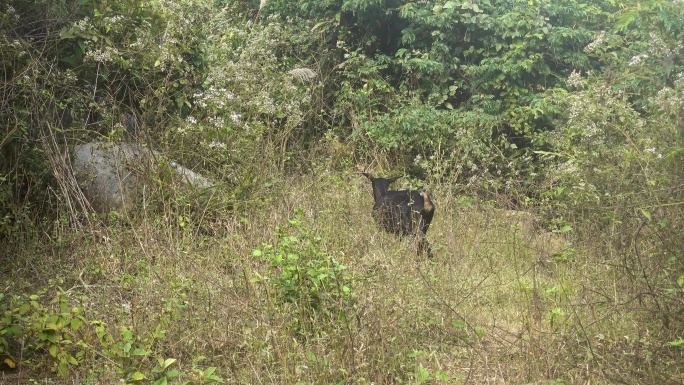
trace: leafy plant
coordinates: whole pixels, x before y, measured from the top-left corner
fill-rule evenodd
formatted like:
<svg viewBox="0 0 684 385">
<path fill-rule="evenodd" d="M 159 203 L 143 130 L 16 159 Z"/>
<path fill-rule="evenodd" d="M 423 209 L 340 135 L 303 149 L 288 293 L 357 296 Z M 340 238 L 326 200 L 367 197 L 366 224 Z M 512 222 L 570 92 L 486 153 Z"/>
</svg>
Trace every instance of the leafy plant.
<svg viewBox="0 0 684 385">
<path fill-rule="evenodd" d="M 275 289 L 281 305 L 292 304 L 295 312 L 292 319 L 293 330 L 296 334 L 307 335 L 316 329 L 314 320 L 320 320 L 322 316 L 331 316 L 333 320 L 347 322 L 346 309 L 350 306 L 353 295 L 352 287 L 353 278 L 347 271 L 347 267 L 338 262 L 321 249 L 321 238 L 315 235 L 314 230 L 306 227 L 303 223 L 303 212 L 298 209 L 293 220 L 289 220 L 289 228 L 279 227 L 276 232 L 276 243 L 267 244 L 254 251 L 253 255 L 264 259 L 269 262 L 274 273 L 264 278 L 268 285 Z"/>
</svg>

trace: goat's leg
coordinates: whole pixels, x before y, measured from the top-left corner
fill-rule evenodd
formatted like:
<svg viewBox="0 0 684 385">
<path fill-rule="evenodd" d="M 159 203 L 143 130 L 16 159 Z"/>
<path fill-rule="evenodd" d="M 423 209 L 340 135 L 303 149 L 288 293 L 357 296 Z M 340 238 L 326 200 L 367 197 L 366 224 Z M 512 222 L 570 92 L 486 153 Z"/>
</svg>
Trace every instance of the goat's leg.
<svg viewBox="0 0 684 385">
<path fill-rule="evenodd" d="M 417 251 L 419 255 L 424 255 L 426 254 L 428 258 L 432 259 L 433 257 L 433 253 L 431 247 L 424 234 L 419 238 L 418 243 L 418 247 Z"/>
</svg>

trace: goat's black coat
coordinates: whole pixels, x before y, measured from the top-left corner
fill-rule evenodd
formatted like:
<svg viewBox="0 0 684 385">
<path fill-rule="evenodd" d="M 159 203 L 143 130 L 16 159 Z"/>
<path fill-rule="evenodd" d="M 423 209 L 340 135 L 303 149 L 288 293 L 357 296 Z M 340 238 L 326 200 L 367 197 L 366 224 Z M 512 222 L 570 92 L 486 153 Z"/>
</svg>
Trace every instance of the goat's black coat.
<svg viewBox="0 0 684 385">
<path fill-rule="evenodd" d="M 426 252 L 428 256 L 432 258 L 432 250 L 426 238 L 426 234 L 434 215 L 435 208 L 427 193 L 423 191 L 407 190 L 389 190 L 389 185 L 399 177 L 389 178 L 374 178 L 369 174 L 363 173 L 372 183 L 374 199 L 373 216 L 376 221 L 384 230 L 397 235 L 413 235 L 419 237 L 418 249 L 419 253 Z"/>
</svg>

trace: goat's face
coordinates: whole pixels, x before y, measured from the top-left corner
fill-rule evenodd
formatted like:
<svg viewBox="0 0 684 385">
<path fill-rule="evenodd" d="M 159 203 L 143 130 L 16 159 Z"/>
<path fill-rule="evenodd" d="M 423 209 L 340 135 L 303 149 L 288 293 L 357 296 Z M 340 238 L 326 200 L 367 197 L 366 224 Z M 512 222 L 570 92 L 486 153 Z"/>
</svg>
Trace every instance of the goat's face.
<svg viewBox="0 0 684 385">
<path fill-rule="evenodd" d="M 377 205 L 381 201 L 383 196 L 388 192 L 389 186 L 391 183 L 399 178 L 398 176 L 393 178 L 374 178 L 371 174 L 365 173 L 361 173 L 365 176 L 371 181 L 373 189 L 374 200 Z"/>
</svg>

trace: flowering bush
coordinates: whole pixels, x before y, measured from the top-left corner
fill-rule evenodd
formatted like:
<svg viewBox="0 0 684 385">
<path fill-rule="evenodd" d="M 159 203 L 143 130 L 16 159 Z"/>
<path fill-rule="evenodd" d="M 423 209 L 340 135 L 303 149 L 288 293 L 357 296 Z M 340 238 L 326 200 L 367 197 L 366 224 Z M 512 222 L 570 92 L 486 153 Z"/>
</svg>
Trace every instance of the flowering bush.
<svg viewBox="0 0 684 385">
<path fill-rule="evenodd" d="M 249 163 L 256 165 L 263 162 L 282 166 L 287 158 L 287 151 L 293 140 L 299 140 L 294 134 L 301 128 L 311 103 L 311 82 L 304 81 L 282 67 L 282 63 L 289 60 L 285 28 L 274 15 L 262 26 L 250 21 L 243 25 L 230 22 L 234 10 L 227 7 L 215 14 L 211 25 L 226 24 L 225 28 L 207 30 L 206 57 L 209 70 L 201 88 L 192 95 L 192 105 L 185 120 L 179 123 L 177 130 L 169 132 L 168 136 L 173 142 L 193 143 L 193 148 L 202 149 L 203 159 L 224 170 L 233 169 L 231 177 L 239 179 L 242 173 L 236 173 L 233 167 L 236 162 L 252 159 Z M 276 154 L 279 159 L 268 158 L 268 153 Z"/>
</svg>

